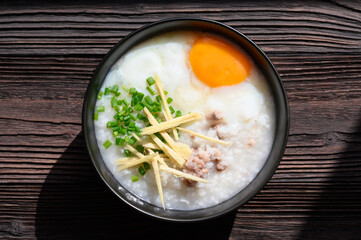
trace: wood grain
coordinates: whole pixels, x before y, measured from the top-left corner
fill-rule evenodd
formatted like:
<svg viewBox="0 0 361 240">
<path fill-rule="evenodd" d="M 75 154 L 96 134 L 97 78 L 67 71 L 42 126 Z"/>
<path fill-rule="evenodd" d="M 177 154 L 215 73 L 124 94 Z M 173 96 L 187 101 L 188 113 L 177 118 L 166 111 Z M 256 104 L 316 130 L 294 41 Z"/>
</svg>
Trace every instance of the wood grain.
<svg viewBox="0 0 361 240">
<path fill-rule="evenodd" d="M 177 233 L 174 239 L 194 238 L 235 239 L 358 239 L 361 233 L 361 7 L 361 1 L 242 1 L 206 2 L 147 2 L 61 2 L 55 3 L 2 1 L 0 5 L 0 239 L 111 239 L 120 237 L 163 239 L 162 233 Z M 291 114 L 290 136 L 284 156 L 274 176 L 261 192 L 238 210 L 213 221 L 189 224 L 175 224 L 155 220 L 138 213 L 117 199 L 103 184 L 93 167 L 87 154 L 81 129 L 81 109 L 86 87 L 97 65 L 112 46 L 129 33 L 144 25 L 163 18 L 181 16 L 209 18 L 229 25 L 244 33 L 263 49 L 273 62 L 281 76 L 288 96 Z"/>
</svg>

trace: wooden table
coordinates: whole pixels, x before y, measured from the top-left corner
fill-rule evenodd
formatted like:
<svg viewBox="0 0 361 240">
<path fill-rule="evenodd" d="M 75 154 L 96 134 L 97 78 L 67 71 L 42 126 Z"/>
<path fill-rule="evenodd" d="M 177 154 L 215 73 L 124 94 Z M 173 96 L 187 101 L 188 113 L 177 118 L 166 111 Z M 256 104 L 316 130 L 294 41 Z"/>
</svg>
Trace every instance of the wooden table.
<svg viewBox="0 0 361 240">
<path fill-rule="evenodd" d="M 0 239 L 96 239 L 163 239 L 289 239 L 361 239 L 361 2 L 341 0 L 328 2 L 306 1 L 228 1 L 203 3 L 183 1 L 143 3 L 132 1 L 121 3 L 103 1 L 75 3 L 70 1 L 53 5 L 49 3 L 1 1 L 0 6 Z M 238 210 L 218 219 L 201 223 L 179 224 L 160 221 L 144 216 L 126 205 L 107 189 L 94 169 L 86 151 L 81 124 L 82 103 L 86 88 L 97 65 L 113 45 L 133 30 L 157 20 L 177 16 L 201 17 L 216 20 L 229 25 L 246 34 L 262 48 L 275 64 L 283 80 L 289 99 L 291 118 L 290 136 L 284 156 L 275 175 L 259 194 Z"/>
</svg>

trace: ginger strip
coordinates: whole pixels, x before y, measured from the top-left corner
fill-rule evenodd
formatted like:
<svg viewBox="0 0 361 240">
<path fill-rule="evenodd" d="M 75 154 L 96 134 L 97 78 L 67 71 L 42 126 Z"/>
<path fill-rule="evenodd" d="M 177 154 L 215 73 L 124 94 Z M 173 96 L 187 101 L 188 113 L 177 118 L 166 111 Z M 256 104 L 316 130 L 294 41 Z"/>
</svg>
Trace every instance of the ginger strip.
<svg viewBox="0 0 361 240">
<path fill-rule="evenodd" d="M 228 142 L 217 139 L 212 138 L 192 131 L 184 128 L 178 127 L 176 128 L 182 131 L 193 135 L 204 139 L 212 142 L 220 144 L 226 146 L 230 144 L 229 142 L 228 144 Z"/>
<path fill-rule="evenodd" d="M 158 154 L 156 153 L 152 154 L 151 154 L 133 161 L 125 163 L 125 164 L 119 166 L 118 169 L 119 171 L 135 166 L 145 162 L 149 162 L 156 157 L 158 157 Z"/>
<path fill-rule="evenodd" d="M 172 160 L 180 167 L 181 167 L 185 164 L 185 160 L 176 152 L 171 148 L 169 147 L 165 144 L 157 137 L 153 134 L 152 133 L 151 137 L 156 144 L 161 148 L 168 157 Z"/>
<path fill-rule="evenodd" d="M 187 158 L 191 155 L 188 153 L 192 151 L 190 149 L 187 145 L 183 144 L 176 143 L 169 135 L 166 131 L 162 131 L 160 132 L 159 132 L 164 139 L 171 148 L 184 158 Z M 159 125 L 158 121 L 157 121 L 147 108 L 144 108 L 143 110 L 146 114 L 151 125 L 155 126 Z"/>
<path fill-rule="evenodd" d="M 165 93 L 164 95 L 164 90 L 162 86 L 161 82 L 158 76 L 159 75 L 155 75 L 155 84 L 159 93 L 161 97 L 162 101 L 163 110 L 165 110 L 165 114 L 163 113 L 167 121 L 170 120 L 174 119 L 173 118 L 170 112 L 168 104 L 166 100 Z M 173 134 L 175 139 L 178 141 L 178 135 L 176 129 L 173 129 Z"/>
<path fill-rule="evenodd" d="M 165 162 L 163 157 L 160 155 L 164 155 L 163 154 L 159 154 L 158 161 L 162 164 L 166 166 L 168 166 Z M 150 154 L 154 153 L 155 152 L 151 149 L 146 149 L 148 150 Z"/>
<path fill-rule="evenodd" d="M 168 172 L 178 176 L 181 177 L 196 181 L 206 183 L 208 183 L 208 181 L 202 178 L 197 177 L 190 174 L 187 174 L 178 170 L 162 165 L 160 165 L 159 168 L 160 170 Z"/>
<path fill-rule="evenodd" d="M 153 143 L 145 143 L 147 144 L 143 144 L 143 147 L 150 149 L 161 150 L 161 148 L 157 145 Z"/>
<path fill-rule="evenodd" d="M 140 143 L 142 143 L 142 139 L 136 134 L 133 132 L 132 131 L 132 136 Z"/>
<path fill-rule="evenodd" d="M 160 155 L 157 153 L 152 153 L 154 154 L 150 154 L 137 159 L 133 158 L 128 158 L 128 160 L 127 162 L 125 158 L 117 160 L 116 164 L 122 165 L 118 167 L 118 170 L 122 170 L 136 165 L 140 164 L 144 162 L 149 162 L 154 158 Z"/>
<path fill-rule="evenodd" d="M 175 150 L 174 148 L 176 147 L 174 140 L 170 137 L 168 133 L 164 131 L 162 131 L 158 133 L 162 134 L 161 135 L 166 141 L 169 145 L 169 146 Z M 143 110 L 146 114 L 150 123 L 152 126 L 156 126 L 160 124 L 158 122 L 154 117 L 149 111 L 146 107 Z"/>
<path fill-rule="evenodd" d="M 143 154 L 139 152 L 134 148 L 128 144 L 127 143 L 125 147 L 134 154 L 138 157 L 141 158 L 145 156 Z"/>
<path fill-rule="evenodd" d="M 158 166 L 158 157 L 154 158 L 153 157 L 152 162 L 153 169 L 155 176 L 156 182 L 159 194 L 161 203 L 162 203 L 163 209 L 165 209 L 163 194 L 162 186 L 161 181 L 160 174 Z"/>
<path fill-rule="evenodd" d="M 146 127 L 142 129 L 142 135 L 149 135 L 154 133 L 163 131 L 177 127 L 181 124 L 185 123 L 202 118 L 202 115 L 198 113 L 190 113 L 185 115 L 184 115 L 168 121 L 160 123 L 158 125 Z"/>
<path fill-rule="evenodd" d="M 126 158 L 121 158 L 117 160 L 116 159 L 116 164 L 121 165 L 119 164 L 124 164 L 129 162 L 134 161 L 140 158 L 132 157 L 128 157 Z"/>
</svg>

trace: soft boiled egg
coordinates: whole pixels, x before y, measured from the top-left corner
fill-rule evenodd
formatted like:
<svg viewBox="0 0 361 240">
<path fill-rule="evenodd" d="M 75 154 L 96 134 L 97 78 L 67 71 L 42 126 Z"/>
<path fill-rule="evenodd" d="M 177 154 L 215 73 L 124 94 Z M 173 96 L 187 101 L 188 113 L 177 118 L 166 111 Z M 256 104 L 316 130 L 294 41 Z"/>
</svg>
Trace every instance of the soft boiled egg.
<svg viewBox="0 0 361 240">
<path fill-rule="evenodd" d="M 251 64 L 247 57 L 238 49 L 230 43 L 218 38 L 206 36 L 208 37 L 204 37 L 198 38 L 194 43 L 189 54 L 189 60 L 193 70 L 198 79 L 200 80 L 210 87 L 218 87 L 238 84 L 246 79 L 250 72 Z"/>
<path fill-rule="evenodd" d="M 225 111 L 225 117 L 228 122 L 247 121 L 256 118 L 262 102 L 262 94 L 258 94 L 258 89 L 249 81 L 252 77 L 252 61 L 243 51 L 233 44 L 217 36 L 195 32 L 176 32 L 156 37 L 143 43 L 130 51 L 115 65 L 124 86 L 132 86 L 146 93 L 146 78 L 157 74 L 161 79 L 163 86 L 174 100 L 173 105 L 183 112 L 197 111 L 205 114 L 210 111 L 218 109 Z"/>
</svg>

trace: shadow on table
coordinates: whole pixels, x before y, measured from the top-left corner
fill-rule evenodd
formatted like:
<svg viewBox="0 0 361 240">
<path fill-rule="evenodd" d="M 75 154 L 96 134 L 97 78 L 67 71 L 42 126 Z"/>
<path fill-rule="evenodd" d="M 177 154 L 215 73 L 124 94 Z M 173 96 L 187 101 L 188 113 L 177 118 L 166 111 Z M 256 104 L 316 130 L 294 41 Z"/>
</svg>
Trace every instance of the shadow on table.
<svg viewBox="0 0 361 240">
<path fill-rule="evenodd" d="M 357 129 L 356 127 L 353 134 L 341 134 L 342 140 L 346 142 L 347 146 L 340 157 L 334 171 L 325 185 L 320 196 L 312 210 L 301 232 L 299 239 L 360 239 L 361 237 L 361 113 L 360 111 Z M 329 137 L 328 141 L 336 143 L 339 138 L 337 133 Z"/>
<path fill-rule="evenodd" d="M 193 223 L 177 223 L 161 221 L 141 214 L 124 203 L 109 190 L 97 174 L 86 151 L 86 150 L 82 131 L 72 142 L 67 149 L 57 161 L 44 182 L 37 205 L 36 228 L 36 236 L 38 240 L 47 239 L 148 239 L 197 239 L 201 238 L 218 239 L 228 239 L 235 219 L 236 212 L 232 212 L 227 215 L 208 221 Z"/>
</svg>

